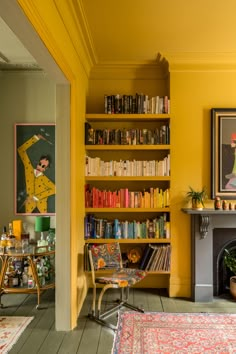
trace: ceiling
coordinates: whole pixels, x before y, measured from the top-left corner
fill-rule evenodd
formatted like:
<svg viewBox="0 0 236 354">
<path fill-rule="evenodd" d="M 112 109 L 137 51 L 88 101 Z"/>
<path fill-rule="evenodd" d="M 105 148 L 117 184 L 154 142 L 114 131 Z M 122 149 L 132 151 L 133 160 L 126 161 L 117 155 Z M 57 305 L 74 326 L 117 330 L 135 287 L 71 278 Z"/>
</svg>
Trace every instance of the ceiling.
<svg viewBox="0 0 236 354">
<path fill-rule="evenodd" d="M 98 62 L 105 61 L 129 61 L 133 62 L 138 61 L 151 61 L 156 59 L 158 53 L 170 53 L 174 54 L 187 53 L 194 56 L 195 53 L 203 53 L 211 55 L 215 53 L 236 53 L 236 0 L 196 0 L 121 0 L 117 1 L 105 0 L 79 0 L 82 2 Z"/>
<path fill-rule="evenodd" d="M 17 70 L 15 69 L 22 70 L 39 70 L 39 66 L 34 58 L 24 46 L 14 33 L 11 30 L 3 20 L 0 16 L 0 69 L 3 70 Z"/>
<path fill-rule="evenodd" d="M 89 34 L 90 43 L 97 63 L 104 62 L 138 62 L 155 61 L 158 57 L 158 53 L 164 54 L 168 53 L 178 55 L 205 55 L 212 56 L 221 53 L 236 59 L 236 0 L 197 0 L 120 0 L 116 2 L 108 0 L 77 0 L 78 4 L 82 5 L 82 9 L 85 27 Z M 39 66 L 36 61 L 2 19 L 0 17 L 0 69 L 16 69 L 38 70 Z"/>
</svg>

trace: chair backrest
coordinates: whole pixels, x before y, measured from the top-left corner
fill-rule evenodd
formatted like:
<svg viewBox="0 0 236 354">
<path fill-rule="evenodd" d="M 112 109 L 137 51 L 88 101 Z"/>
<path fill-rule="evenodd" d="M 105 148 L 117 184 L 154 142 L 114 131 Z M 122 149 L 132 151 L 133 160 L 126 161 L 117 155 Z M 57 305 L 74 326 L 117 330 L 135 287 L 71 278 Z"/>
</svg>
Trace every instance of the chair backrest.
<svg viewBox="0 0 236 354">
<path fill-rule="evenodd" d="M 122 268 L 122 258 L 119 243 L 105 243 L 103 244 L 91 244 L 89 245 L 89 249 L 90 263 L 92 260 L 92 265 L 90 266 L 93 266 L 95 271 L 101 269 L 113 269 Z"/>
</svg>

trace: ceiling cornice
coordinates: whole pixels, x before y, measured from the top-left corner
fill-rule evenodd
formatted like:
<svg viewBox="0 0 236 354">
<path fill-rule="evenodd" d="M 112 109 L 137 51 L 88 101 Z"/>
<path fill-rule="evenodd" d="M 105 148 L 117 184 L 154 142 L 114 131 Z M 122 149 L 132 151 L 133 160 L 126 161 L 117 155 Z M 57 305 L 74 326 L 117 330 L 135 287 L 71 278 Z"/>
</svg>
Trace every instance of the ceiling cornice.
<svg viewBox="0 0 236 354">
<path fill-rule="evenodd" d="M 76 1 L 75 1 L 73 6 L 72 7 L 72 3 L 68 2 L 68 6 L 70 6 L 73 18 L 75 23 L 75 27 L 77 27 L 78 31 L 76 31 L 80 34 L 80 38 L 83 44 L 84 50 L 86 53 L 89 61 L 91 65 L 94 65 L 98 62 L 97 57 L 92 37 L 90 31 L 87 19 L 85 13 L 83 5 L 81 1 L 82 0 L 78 0 Z"/>
<path fill-rule="evenodd" d="M 90 79 L 108 79 L 112 77 L 114 79 L 145 79 L 153 80 L 160 79 L 165 79 L 169 74 L 168 63 L 159 53 L 155 61 L 144 61 L 136 62 L 121 61 L 113 62 L 106 61 L 97 63 L 91 70 Z"/>
<path fill-rule="evenodd" d="M 76 1 L 70 2 L 65 1 L 61 2 L 55 1 L 46 4 L 48 5 L 49 16 L 45 16 L 46 6 L 38 7 L 38 3 L 30 2 L 23 0 L 17 0 L 28 18 L 33 25 L 40 37 L 63 72 L 70 81 L 73 81 L 78 74 L 78 61 L 79 61 L 84 71 L 85 75 L 89 76 L 90 70 L 93 64 L 93 60 L 92 60 L 84 38 L 84 34 L 78 19 L 79 14 L 75 13 L 80 9 Z M 54 13 L 53 22 L 54 20 L 56 32 L 52 30 L 52 23 L 47 22 L 52 13 Z M 58 42 L 62 41 L 62 47 Z M 74 9 L 76 5 L 78 8 Z"/>
<path fill-rule="evenodd" d="M 210 71 L 208 72 L 217 71 L 232 71 L 232 72 L 236 71 L 236 52 L 230 53 L 221 53 L 163 53 L 164 57 L 168 60 L 169 66 L 169 72 L 188 71 Z"/>
<path fill-rule="evenodd" d="M 90 69 L 96 64 L 97 60 L 93 43 L 92 38 L 90 34 L 88 23 L 86 18 L 83 6 L 80 0 L 69 1 L 59 2 L 54 0 L 55 6 L 67 31 L 67 33 L 71 40 L 71 42 L 79 59 L 81 64 L 84 68 L 88 76 L 89 75 Z"/>
</svg>

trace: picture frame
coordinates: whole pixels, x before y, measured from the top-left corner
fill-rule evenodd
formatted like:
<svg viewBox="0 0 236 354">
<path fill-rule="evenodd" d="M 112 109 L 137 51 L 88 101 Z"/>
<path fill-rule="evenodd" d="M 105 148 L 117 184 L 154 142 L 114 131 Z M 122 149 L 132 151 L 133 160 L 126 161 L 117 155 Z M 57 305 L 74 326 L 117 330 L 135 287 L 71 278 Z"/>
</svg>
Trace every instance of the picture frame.
<svg viewBox="0 0 236 354">
<path fill-rule="evenodd" d="M 211 111 L 211 188 L 211 198 L 219 197 L 222 199 L 236 199 L 236 108 L 212 108 Z"/>
<path fill-rule="evenodd" d="M 16 123 L 14 126 L 14 143 L 15 179 L 14 203 L 15 215 L 55 215 L 55 198 L 56 194 L 55 171 L 55 123 L 49 123 L 35 124 L 27 123 Z"/>
</svg>

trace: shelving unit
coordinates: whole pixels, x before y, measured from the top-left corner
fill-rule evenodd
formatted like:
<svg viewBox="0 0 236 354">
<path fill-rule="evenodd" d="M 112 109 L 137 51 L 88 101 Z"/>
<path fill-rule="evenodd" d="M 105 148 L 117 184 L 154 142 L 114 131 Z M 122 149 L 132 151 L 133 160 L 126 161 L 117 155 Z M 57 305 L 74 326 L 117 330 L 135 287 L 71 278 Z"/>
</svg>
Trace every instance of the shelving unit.
<svg viewBox="0 0 236 354">
<path fill-rule="evenodd" d="M 115 160 L 159 160 L 171 152 L 171 144 L 158 144 L 152 145 L 85 145 L 86 155 L 93 157 L 100 157 L 106 161 Z M 146 128 L 151 129 L 159 127 L 163 124 L 168 124 L 170 127 L 171 117 L 169 114 L 86 114 L 86 121 L 95 129 L 105 129 L 109 127 L 111 129 L 135 129 L 139 127 L 142 129 Z M 151 187 L 165 189 L 170 189 L 171 180 L 171 176 L 85 176 L 85 183 L 100 189 L 104 188 L 112 190 L 116 190 L 120 188 L 129 188 L 129 190 L 146 190 Z M 122 207 L 110 208 L 97 208 L 89 207 L 85 208 L 86 215 L 92 214 L 97 218 L 105 218 L 110 221 L 119 218 L 119 220 L 128 221 L 136 220 L 141 222 L 147 219 L 159 218 L 162 215 L 166 214 L 170 223 L 171 219 L 171 210 L 170 205 L 162 207 L 144 207 L 126 208 Z M 107 239 L 101 238 L 90 238 L 85 240 L 85 244 L 94 243 L 111 243 L 115 241 L 119 242 L 121 246 L 121 251 L 125 253 L 131 248 L 138 247 L 143 251 L 146 244 L 165 245 L 171 245 L 171 226 L 170 229 L 170 238 L 144 238 L 126 239 L 122 238 L 118 239 L 111 238 Z M 157 288 L 162 287 L 169 288 L 169 281 L 170 271 L 150 271 L 145 279 L 137 286 L 144 287 Z"/>
</svg>

